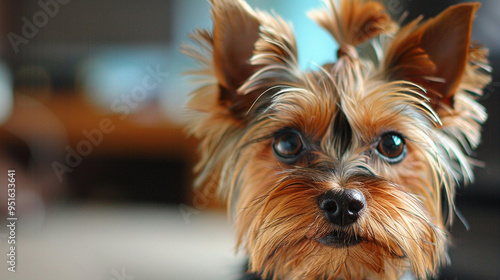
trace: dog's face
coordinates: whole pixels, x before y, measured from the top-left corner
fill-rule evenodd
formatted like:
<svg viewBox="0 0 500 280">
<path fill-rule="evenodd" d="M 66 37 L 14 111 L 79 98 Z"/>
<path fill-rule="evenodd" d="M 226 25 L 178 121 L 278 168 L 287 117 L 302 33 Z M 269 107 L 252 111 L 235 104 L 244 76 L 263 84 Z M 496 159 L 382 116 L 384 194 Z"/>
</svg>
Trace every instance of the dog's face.
<svg viewBox="0 0 500 280">
<path fill-rule="evenodd" d="M 325 65 L 314 71 L 304 72 L 299 69 L 294 35 L 289 25 L 276 16 L 254 11 L 244 2 L 232 0 L 213 0 L 214 31 L 198 31 L 193 37 L 199 44 L 200 48 L 187 48 L 186 52 L 202 63 L 202 68 L 192 74 L 203 76 L 204 85 L 195 92 L 189 106 L 199 112 L 191 127 L 191 132 L 201 140 L 201 155 L 199 184 L 217 186 L 233 215 L 239 241 L 249 255 L 251 271 L 272 279 L 398 279 L 407 269 L 420 278 L 435 274 L 438 267 L 447 261 L 446 249 L 448 241 L 445 216 L 452 216 L 455 182 L 472 180 L 470 153 L 480 140 L 480 125 L 487 119 L 484 110 L 475 100 L 489 80 L 485 50 L 472 44 L 470 38 L 472 19 L 479 4 L 463 4 L 451 7 L 435 18 L 422 23 L 420 18 L 401 28 L 391 20 L 381 3 L 361 0 L 327 1 L 326 9 L 310 13 L 311 17 L 332 34 L 340 45 L 337 62 Z M 378 55 L 372 59 L 361 56 L 357 50 L 362 46 L 372 46 Z M 442 209 L 444 203 L 450 212 Z"/>
</svg>

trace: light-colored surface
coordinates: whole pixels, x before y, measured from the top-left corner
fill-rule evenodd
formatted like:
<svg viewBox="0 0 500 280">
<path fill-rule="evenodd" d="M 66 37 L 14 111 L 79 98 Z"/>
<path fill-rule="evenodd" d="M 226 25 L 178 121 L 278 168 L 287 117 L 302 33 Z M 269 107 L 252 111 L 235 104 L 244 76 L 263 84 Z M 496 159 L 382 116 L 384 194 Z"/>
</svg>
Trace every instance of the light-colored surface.
<svg viewBox="0 0 500 280">
<path fill-rule="evenodd" d="M 54 210 L 48 210 L 46 216 L 36 218 L 20 217 L 17 229 L 17 273 L 8 272 L 5 260 L 0 266 L 0 279 L 45 280 L 84 280 L 113 280 L 198 279 L 236 279 L 242 267 L 243 259 L 235 256 L 233 232 L 223 212 L 210 213 L 189 208 L 187 206 L 173 207 L 86 206 L 84 207 L 65 207 Z M 5 225 L 0 229 L 0 245 L 1 259 L 6 260 L 7 248 Z M 6 224 L 4 219 L 0 224 Z"/>
<path fill-rule="evenodd" d="M 190 208 L 185 205 L 165 207 L 114 205 L 105 206 L 101 205 L 68 206 L 45 210 L 36 199 L 30 199 L 31 211 L 37 211 L 29 217 L 20 213 L 17 228 L 16 273 L 8 272 L 6 258 L 8 252 L 6 218 L 0 220 L 0 280 L 166 280 L 234 280 L 239 278 L 243 266 L 244 258 L 234 254 L 234 234 L 224 212 L 211 212 Z M 459 224 L 453 232 L 455 246 L 451 249 L 452 261 L 455 265 L 454 275 L 460 275 L 459 279 L 497 279 L 495 265 L 498 261 L 498 221 L 495 210 L 483 211 L 469 207 L 462 207 L 463 213 L 470 220 L 471 230 L 467 234 Z M 411 276 L 407 275 L 401 279 L 412 280 Z"/>
</svg>

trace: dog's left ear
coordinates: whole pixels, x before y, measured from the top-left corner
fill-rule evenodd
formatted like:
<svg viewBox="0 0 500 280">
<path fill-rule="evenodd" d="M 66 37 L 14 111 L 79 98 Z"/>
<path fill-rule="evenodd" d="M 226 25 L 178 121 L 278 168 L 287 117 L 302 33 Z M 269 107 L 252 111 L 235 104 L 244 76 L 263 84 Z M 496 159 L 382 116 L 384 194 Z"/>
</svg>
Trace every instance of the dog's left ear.
<svg viewBox="0 0 500 280">
<path fill-rule="evenodd" d="M 460 84 L 469 60 L 469 52 L 471 41 L 472 24 L 475 13 L 479 7 L 480 3 L 464 3 L 450 7 L 434 18 L 419 25 L 421 18 L 417 19 L 400 30 L 394 39 L 388 51 L 383 65 L 386 72 L 391 80 L 404 80 L 412 82 L 424 88 L 431 100 L 432 106 L 436 109 L 445 105 L 453 108 L 453 98 Z"/>
</svg>

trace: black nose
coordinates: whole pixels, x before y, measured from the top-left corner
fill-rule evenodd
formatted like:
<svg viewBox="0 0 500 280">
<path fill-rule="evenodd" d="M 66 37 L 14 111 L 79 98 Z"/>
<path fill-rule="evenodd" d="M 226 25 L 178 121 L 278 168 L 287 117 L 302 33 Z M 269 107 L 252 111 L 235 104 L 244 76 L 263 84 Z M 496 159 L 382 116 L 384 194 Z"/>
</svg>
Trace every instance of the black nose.
<svg viewBox="0 0 500 280">
<path fill-rule="evenodd" d="M 361 191 L 354 189 L 347 189 L 340 191 L 335 191 L 331 190 L 319 197 L 319 206 L 323 211 L 328 221 L 335 225 L 346 226 L 356 222 L 362 211 L 366 206 L 366 201 L 364 196 Z"/>
</svg>

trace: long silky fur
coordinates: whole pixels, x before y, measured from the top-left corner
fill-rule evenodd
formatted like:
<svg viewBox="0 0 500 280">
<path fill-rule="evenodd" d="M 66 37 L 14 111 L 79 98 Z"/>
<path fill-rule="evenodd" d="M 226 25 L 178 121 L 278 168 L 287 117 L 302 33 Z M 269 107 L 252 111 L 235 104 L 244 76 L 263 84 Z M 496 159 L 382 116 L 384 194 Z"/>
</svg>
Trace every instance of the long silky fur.
<svg viewBox="0 0 500 280">
<path fill-rule="evenodd" d="M 333 65 L 327 65 L 309 73 L 299 70 L 295 38 L 292 27 L 276 15 L 254 12 L 261 22 L 260 37 L 256 44 L 252 64 L 264 65 L 237 90 L 241 96 L 260 90 L 261 94 L 246 114 L 245 120 L 234 119 L 225 107 L 218 103 L 217 79 L 213 67 L 213 35 L 208 31 L 197 31 L 192 36 L 198 47 L 186 46 L 182 50 L 200 64 L 199 69 L 189 72 L 201 86 L 193 92 L 189 106 L 195 113 L 189 129 L 190 133 L 200 139 L 201 160 L 195 170 L 199 171 L 197 186 L 216 185 L 221 198 L 225 201 L 234 220 L 239 246 L 244 248 L 250 258 L 250 271 L 272 279 L 397 279 L 408 269 L 419 279 L 434 275 L 442 264 L 447 262 L 448 234 L 446 228 L 446 217 L 451 220 L 453 213 L 442 213 L 441 199 L 448 201 L 450 212 L 454 209 L 453 197 L 458 182 L 473 180 L 472 167 L 476 162 L 469 157 L 480 141 L 480 128 L 487 116 L 483 107 L 476 102 L 484 87 L 490 80 L 487 51 L 478 46 L 472 47 L 464 76 L 454 99 L 454 108 L 439 108 L 449 113 L 438 112 L 430 104 L 424 88 L 410 82 L 387 80 L 384 65 L 365 58 L 343 56 Z M 323 216 L 317 205 L 316 198 L 327 190 L 338 188 L 357 188 L 364 194 L 367 200 L 367 209 L 358 222 L 348 229 L 349 234 L 363 237 L 364 242 L 355 247 L 333 249 L 318 244 L 317 240 L 335 229 Z M 357 8 L 357 4 L 380 6 L 371 1 L 343 1 L 340 10 L 333 1 L 326 1 L 328 10 L 311 14 L 340 41 L 355 45 L 386 32 L 393 39 L 383 40 L 384 57 L 391 56 L 391 43 L 405 38 L 409 29 L 400 29 L 385 17 L 378 14 L 379 27 L 366 38 L 358 34 L 348 34 L 345 16 L 339 16 L 336 12 Z M 292 167 L 282 164 L 274 157 L 271 146 L 274 133 L 284 127 L 297 128 L 317 145 L 310 156 Z M 408 155 L 403 166 L 392 166 L 380 159 L 373 151 L 374 140 L 389 128 L 406 136 Z M 339 153 L 331 127 L 340 112 L 346 117 L 354 133 L 346 153 Z M 360 18 L 356 13 L 350 18 Z"/>
</svg>

